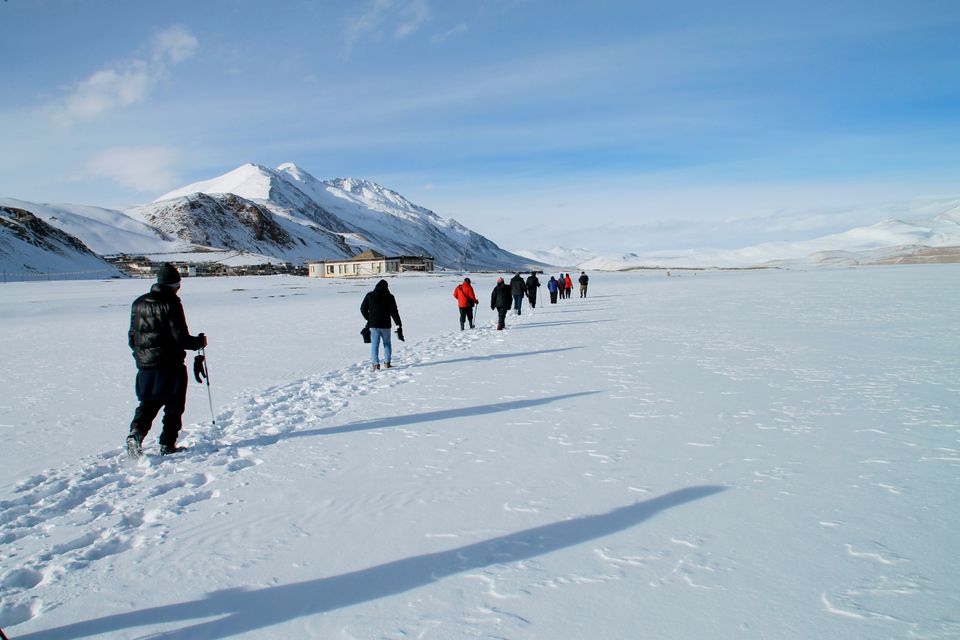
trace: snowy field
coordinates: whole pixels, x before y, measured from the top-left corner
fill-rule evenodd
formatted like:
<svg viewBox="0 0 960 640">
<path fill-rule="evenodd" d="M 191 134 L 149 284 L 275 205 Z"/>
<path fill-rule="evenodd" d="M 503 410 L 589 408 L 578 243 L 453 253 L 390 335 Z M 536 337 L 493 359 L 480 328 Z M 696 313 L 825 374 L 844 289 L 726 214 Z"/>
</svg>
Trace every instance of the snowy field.
<svg viewBox="0 0 960 640">
<path fill-rule="evenodd" d="M 191 384 L 182 440 L 192 451 L 169 458 L 156 457 L 157 422 L 142 461 L 126 462 L 120 450 L 132 414 L 134 366 L 125 342 L 131 300 L 150 287 L 147 281 L 13 283 L 0 286 L 0 437 L 0 625 L 12 640 L 89 638 L 556 639 L 927 639 L 960 637 L 960 337 L 960 268 L 955 265 L 838 270 L 689 273 L 593 274 L 590 295 L 509 317 L 507 331 L 495 332 L 488 304 L 481 307 L 478 330 L 459 332 L 453 291 L 455 275 L 392 279 L 408 341 L 395 344 L 395 370 L 370 372 L 358 306 L 371 281 L 320 281 L 297 278 L 185 279 L 181 293 L 192 332 L 206 332 L 216 426 L 211 425 L 206 388 Z M 495 276 L 473 278 L 482 303 L 488 301 Z"/>
</svg>

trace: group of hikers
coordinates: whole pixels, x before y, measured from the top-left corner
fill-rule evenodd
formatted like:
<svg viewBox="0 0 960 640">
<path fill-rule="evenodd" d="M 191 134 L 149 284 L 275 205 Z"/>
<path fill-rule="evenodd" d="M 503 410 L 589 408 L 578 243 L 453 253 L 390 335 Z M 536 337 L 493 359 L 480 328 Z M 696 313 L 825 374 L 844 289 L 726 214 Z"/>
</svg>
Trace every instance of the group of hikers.
<svg viewBox="0 0 960 640">
<path fill-rule="evenodd" d="M 499 277 L 491 295 L 490 308 L 498 312 L 497 330 L 504 330 L 506 317 L 512 307 L 516 315 L 521 315 L 523 299 L 526 297 L 532 309 L 536 308 L 538 289 L 541 285 L 535 271 L 531 273 L 525 280 L 519 272 L 507 284 L 503 277 Z M 469 278 L 465 278 L 463 282 L 456 287 L 453 294 L 458 303 L 460 314 L 460 327 L 463 331 L 468 320 L 470 328 L 474 328 L 473 307 L 479 303 Z M 572 281 L 569 274 L 560 274 L 559 277 L 551 276 L 547 284 L 551 303 L 556 304 L 558 297 L 569 298 L 572 287 Z M 579 278 L 581 299 L 586 297 L 589 278 L 583 271 Z"/>
<path fill-rule="evenodd" d="M 195 358 L 193 372 L 198 383 L 207 379 L 203 349 L 208 344 L 203 332 L 195 336 L 189 333 L 182 304 L 178 294 L 181 283 L 180 272 L 168 262 L 159 269 L 156 282 L 147 293 L 138 297 L 132 304 L 128 340 L 137 368 L 135 387 L 138 403 L 126 440 L 126 451 L 132 458 L 142 454 L 142 443 L 159 412 L 163 409 L 162 432 L 159 439 L 161 456 L 183 450 L 176 445 L 186 401 L 188 374 L 185 362 L 187 350 L 201 351 Z M 398 339 L 404 341 L 401 321 L 396 301 L 386 280 L 380 280 L 361 302 L 360 311 L 367 323 L 362 332 L 364 341 L 371 344 L 371 366 L 373 370 L 392 367 L 391 327 L 394 322 Z M 534 271 L 525 280 L 519 272 L 507 283 L 500 276 L 491 294 L 490 307 L 498 313 L 497 330 L 504 329 L 507 314 L 511 308 L 520 316 L 524 296 L 535 310 L 540 282 Z M 475 328 L 474 309 L 480 302 L 467 276 L 455 289 L 453 295 L 458 304 L 460 329 Z M 546 285 L 552 304 L 571 295 L 572 281 L 569 273 L 551 277 Z M 586 297 L 589 278 L 583 271 L 578 279 L 581 299 Z M 383 344 L 383 360 L 379 355 Z"/>
</svg>

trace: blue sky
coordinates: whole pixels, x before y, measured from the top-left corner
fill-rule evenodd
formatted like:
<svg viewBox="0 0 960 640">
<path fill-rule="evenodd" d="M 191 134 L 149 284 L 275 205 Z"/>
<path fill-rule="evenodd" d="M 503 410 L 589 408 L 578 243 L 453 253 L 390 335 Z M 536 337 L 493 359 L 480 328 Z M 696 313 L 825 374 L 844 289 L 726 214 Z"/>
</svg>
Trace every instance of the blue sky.
<svg viewBox="0 0 960 640">
<path fill-rule="evenodd" d="M 319 178 L 347 176 L 374 180 L 513 249 L 582 246 L 600 251 L 640 251 L 707 246 L 736 247 L 764 240 L 799 239 L 875 221 L 869 205 L 960 193 L 960 2 L 952 0 L 790 2 L 489 0 L 205 1 L 6 0 L 0 3 L 0 195 L 42 202 L 72 202 L 121 208 L 153 199 L 172 188 L 218 175 L 249 161 L 269 166 L 292 161 Z"/>
</svg>

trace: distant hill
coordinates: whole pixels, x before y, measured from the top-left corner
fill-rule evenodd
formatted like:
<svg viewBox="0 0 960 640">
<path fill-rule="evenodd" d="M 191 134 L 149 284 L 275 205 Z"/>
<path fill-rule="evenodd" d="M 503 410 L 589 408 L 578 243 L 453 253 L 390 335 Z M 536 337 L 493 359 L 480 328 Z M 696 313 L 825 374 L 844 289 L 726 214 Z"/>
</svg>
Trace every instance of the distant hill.
<svg viewBox="0 0 960 640">
<path fill-rule="evenodd" d="M 805 241 L 765 243 L 734 250 L 702 249 L 679 251 L 662 251 L 644 254 L 632 253 L 590 256 L 588 251 L 581 249 L 575 250 L 553 249 L 547 252 L 517 251 L 522 255 L 560 266 L 574 266 L 581 270 L 614 271 L 653 268 L 740 268 L 855 265 L 960 262 L 960 200 L 939 202 L 935 207 L 924 205 L 920 210 L 926 217 L 913 220 L 890 218 L 878 223 Z"/>
<path fill-rule="evenodd" d="M 0 281 L 31 279 L 41 277 L 84 279 L 118 277 L 123 275 L 115 266 L 105 261 L 75 237 L 45 222 L 29 211 L 0 204 Z"/>
</svg>

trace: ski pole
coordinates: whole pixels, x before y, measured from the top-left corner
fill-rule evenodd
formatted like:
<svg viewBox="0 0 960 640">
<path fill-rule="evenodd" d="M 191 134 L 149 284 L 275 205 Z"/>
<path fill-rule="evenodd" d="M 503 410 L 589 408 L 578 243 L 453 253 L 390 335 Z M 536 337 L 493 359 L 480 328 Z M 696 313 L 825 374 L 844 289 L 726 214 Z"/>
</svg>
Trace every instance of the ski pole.
<svg viewBox="0 0 960 640">
<path fill-rule="evenodd" d="M 213 408 L 208 369 L 207 360 L 205 354 L 205 348 L 200 348 L 200 354 L 203 358 L 203 369 L 208 395 L 208 399 L 211 415 L 212 426 L 216 427 Z"/>
</svg>

